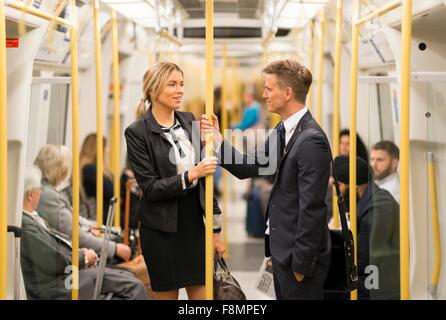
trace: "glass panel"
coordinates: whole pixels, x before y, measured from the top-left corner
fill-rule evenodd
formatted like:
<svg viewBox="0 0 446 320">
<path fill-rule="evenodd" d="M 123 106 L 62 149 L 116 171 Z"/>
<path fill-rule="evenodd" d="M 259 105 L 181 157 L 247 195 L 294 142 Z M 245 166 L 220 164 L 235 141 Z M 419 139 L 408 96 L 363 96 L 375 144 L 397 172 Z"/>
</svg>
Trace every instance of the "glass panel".
<svg viewBox="0 0 446 320">
<path fill-rule="evenodd" d="M 446 276 L 445 264 L 440 264 L 444 257 L 446 250 L 446 237 L 443 235 L 446 230 L 446 200 L 443 196 L 446 191 L 446 185 L 440 181 L 445 181 L 446 177 L 446 136 L 444 130 L 444 125 L 446 121 L 446 82 L 429 82 L 427 86 L 427 131 L 428 141 L 426 150 L 429 155 L 427 158 L 428 177 L 426 207 L 428 226 L 427 238 L 428 266 L 428 275 L 427 277 L 430 290 L 428 298 L 433 299 L 437 298 L 442 299 L 446 299 Z M 433 210 L 436 204 L 437 210 Z"/>
<path fill-rule="evenodd" d="M 25 195 L 23 204 L 21 252 L 22 269 L 25 286 L 28 298 L 33 299 L 71 299 L 71 250 L 72 216 L 71 207 L 64 193 L 64 181 L 68 180 L 71 172 L 71 150 L 62 144 L 65 142 L 69 85 L 65 84 L 39 84 L 32 85 L 28 126 L 27 154 L 26 158 L 28 163 L 25 173 Z M 82 254 L 79 259 L 85 259 Z"/>
<path fill-rule="evenodd" d="M 393 139 L 393 122 L 391 104 L 390 84 L 367 83 L 358 86 L 358 120 L 357 155 L 362 155 L 362 159 L 357 159 L 357 249 L 359 282 L 358 299 L 399 299 L 400 295 L 399 282 L 400 277 L 399 258 L 399 184 L 398 167 L 399 151 L 396 143 Z"/>
</svg>

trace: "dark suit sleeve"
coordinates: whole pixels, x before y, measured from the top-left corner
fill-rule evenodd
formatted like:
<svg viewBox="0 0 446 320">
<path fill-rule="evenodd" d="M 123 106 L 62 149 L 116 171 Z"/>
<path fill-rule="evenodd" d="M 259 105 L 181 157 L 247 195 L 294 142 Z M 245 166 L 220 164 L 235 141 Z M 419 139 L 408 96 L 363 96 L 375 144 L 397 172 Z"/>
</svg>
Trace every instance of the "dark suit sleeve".
<svg viewBox="0 0 446 320">
<path fill-rule="evenodd" d="M 400 264 L 399 257 L 399 206 L 388 192 L 384 190 L 381 190 L 373 195 L 373 211 L 371 219 L 369 247 L 369 264 L 378 268 L 379 282 L 379 290 L 371 290 L 371 296 L 376 299 L 400 299 Z"/>
<path fill-rule="evenodd" d="M 255 149 L 255 154 L 252 155 L 242 154 L 227 141 L 225 139 L 220 148 L 218 156 L 220 165 L 227 170 L 233 175 L 239 179 L 253 178 L 259 176 L 270 176 L 275 174 L 278 166 L 277 143 L 277 138 L 276 134 L 271 134 L 264 144 L 257 145 Z"/>
<path fill-rule="evenodd" d="M 152 163 L 143 138 L 132 130 L 128 128 L 125 132 L 125 134 L 127 145 L 128 158 L 134 171 L 137 182 L 143 192 L 143 196 L 150 201 L 159 201 L 173 199 L 185 195 L 185 191 L 182 186 L 180 174 L 170 177 L 160 179 Z"/>
<path fill-rule="evenodd" d="M 54 277 L 56 277 L 67 273 L 66 267 L 71 265 L 71 257 L 68 252 L 63 246 L 63 245 L 52 239 L 44 236 L 38 229 L 34 229 L 24 228 L 21 243 L 21 248 L 22 254 L 21 259 L 23 264 L 37 272 L 43 272 L 47 275 Z M 83 269 L 85 257 L 83 252 L 79 251 L 79 267 Z"/>
<path fill-rule="evenodd" d="M 324 243 L 326 228 L 327 211 L 325 199 L 329 176 L 330 161 L 327 147 L 322 137 L 318 135 L 311 135 L 303 141 L 298 151 L 298 188 L 299 204 L 300 210 L 298 214 L 294 245 L 292 252 L 292 268 L 294 272 L 298 272 L 306 276 L 311 276 L 319 252 Z"/>
</svg>

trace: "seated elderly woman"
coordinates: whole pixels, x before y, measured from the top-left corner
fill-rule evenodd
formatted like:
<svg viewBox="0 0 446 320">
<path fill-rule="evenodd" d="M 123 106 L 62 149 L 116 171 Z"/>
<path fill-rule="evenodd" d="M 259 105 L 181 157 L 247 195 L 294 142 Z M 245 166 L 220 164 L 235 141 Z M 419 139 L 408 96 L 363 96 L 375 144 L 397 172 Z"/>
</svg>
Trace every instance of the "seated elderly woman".
<svg viewBox="0 0 446 320">
<path fill-rule="evenodd" d="M 51 227 L 64 234 L 71 236 L 72 232 L 72 209 L 68 199 L 60 193 L 58 186 L 65 180 L 69 173 L 72 159 L 69 149 L 65 146 L 58 146 L 49 144 L 41 148 L 33 164 L 38 166 L 42 173 L 42 193 L 40 203 L 37 210 L 41 216 L 47 220 Z M 83 228 L 79 228 L 79 246 L 93 249 L 99 255 L 102 245 L 102 240 L 93 234 L 84 230 Z M 126 245 L 110 241 L 109 245 L 108 258 L 113 258 L 115 255 L 123 260 L 128 261 L 131 255 L 131 249 Z M 84 220 L 81 219 L 81 227 Z"/>
<path fill-rule="evenodd" d="M 32 165 L 26 169 L 23 203 L 21 253 L 21 263 L 27 295 L 28 299 L 71 299 L 71 284 L 70 277 L 72 263 L 71 259 L 72 249 L 70 238 L 56 231 L 48 225 L 47 221 L 35 211 L 41 197 L 41 174 L 38 168 Z M 106 295 L 111 293 L 113 299 L 147 299 L 147 295 L 143 284 L 128 271 L 105 267 L 102 293 Z M 95 266 L 97 255 L 93 250 L 82 247 L 79 251 L 79 299 L 92 299 L 94 290 L 97 273 Z"/>
</svg>

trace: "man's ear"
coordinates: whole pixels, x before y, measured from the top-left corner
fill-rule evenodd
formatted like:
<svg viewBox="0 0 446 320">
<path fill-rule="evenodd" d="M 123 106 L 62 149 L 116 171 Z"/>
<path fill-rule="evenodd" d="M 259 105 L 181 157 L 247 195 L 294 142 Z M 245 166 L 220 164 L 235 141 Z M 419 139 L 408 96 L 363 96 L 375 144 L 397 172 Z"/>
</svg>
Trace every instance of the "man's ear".
<svg viewBox="0 0 446 320">
<path fill-rule="evenodd" d="M 291 88 L 290 87 L 286 87 L 285 90 L 285 97 L 287 102 L 291 100 L 293 95 L 293 92 Z"/>
<path fill-rule="evenodd" d="M 27 190 L 26 195 L 25 197 L 27 201 L 31 201 L 32 199 L 32 192 L 28 191 Z"/>
<path fill-rule="evenodd" d="M 392 159 L 391 163 L 392 169 L 395 173 L 397 171 L 397 167 L 398 167 L 399 160 L 395 158 L 396 159 Z"/>
</svg>

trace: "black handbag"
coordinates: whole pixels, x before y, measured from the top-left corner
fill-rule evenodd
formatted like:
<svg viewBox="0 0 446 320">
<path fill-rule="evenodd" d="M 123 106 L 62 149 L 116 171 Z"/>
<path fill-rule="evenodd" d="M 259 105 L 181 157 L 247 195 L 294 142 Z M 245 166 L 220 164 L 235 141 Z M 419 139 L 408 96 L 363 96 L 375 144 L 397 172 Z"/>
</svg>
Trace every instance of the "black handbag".
<svg viewBox="0 0 446 320">
<path fill-rule="evenodd" d="M 235 278 L 231 275 L 227 266 L 223 258 L 216 254 L 214 261 L 214 300 L 246 300 L 246 297 L 239 284 Z"/>
<path fill-rule="evenodd" d="M 312 128 L 322 133 L 331 159 L 332 173 L 334 180 L 341 223 L 341 230 L 330 230 L 331 244 L 331 262 L 327 276 L 324 285 L 324 291 L 329 292 L 347 293 L 356 290 L 358 287 L 358 278 L 357 269 L 354 262 L 354 249 L 353 234 L 348 228 L 345 212 L 345 205 L 344 198 L 340 191 L 339 183 L 333 159 L 329 142 L 324 132 L 317 126 L 313 125 L 310 123 L 304 129 Z"/>
<path fill-rule="evenodd" d="M 337 176 L 329 145 L 332 168 L 332 173 L 334 180 L 341 223 L 341 230 L 330 230 L 331 244 L 331 262 L 328 274 L 324 284 L 324 290 L 332 292 L 349 292 L 357 289 L 358 285 L 358 279 L 357 270 L 354 261 L 354 249 L 353 234 L 348 228 L 345 212 L 345 202 L 343 195 L 341 194 Z"/>
</svg>

